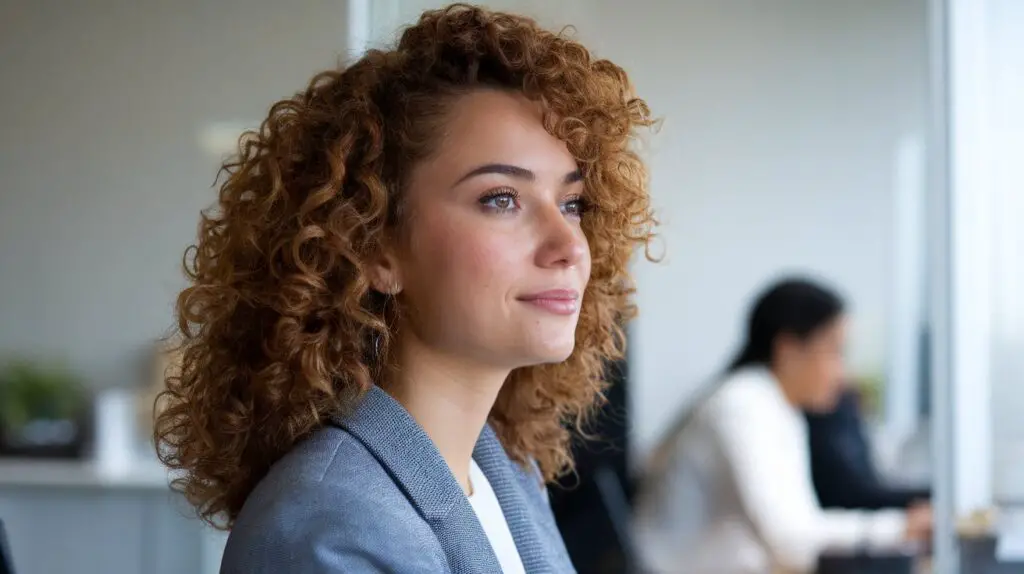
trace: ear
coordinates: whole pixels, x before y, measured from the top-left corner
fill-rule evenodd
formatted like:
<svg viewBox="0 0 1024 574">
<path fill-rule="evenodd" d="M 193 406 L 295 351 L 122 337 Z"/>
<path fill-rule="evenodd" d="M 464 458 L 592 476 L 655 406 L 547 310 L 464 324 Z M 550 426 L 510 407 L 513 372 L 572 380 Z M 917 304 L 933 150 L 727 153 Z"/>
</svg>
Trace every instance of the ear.
<svg viewBox="0 0 1024 574">
<path fill-rule="evenodd" d="M 403 287 L 401 275 L 397 257 L 390 248 L 382 247 L 379 252 L 370 259 L 366 268 L 367 274 L 373 289 L 380 293 L 393 296 L 399 294 Z"/>
</svg>

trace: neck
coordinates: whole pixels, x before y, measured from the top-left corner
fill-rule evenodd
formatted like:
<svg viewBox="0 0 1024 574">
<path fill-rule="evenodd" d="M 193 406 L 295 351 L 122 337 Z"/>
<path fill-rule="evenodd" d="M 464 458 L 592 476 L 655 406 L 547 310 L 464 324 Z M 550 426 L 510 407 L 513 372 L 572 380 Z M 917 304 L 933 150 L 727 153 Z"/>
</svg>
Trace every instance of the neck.
<svg viewBox="0 0 1024 574">
<path fill-rule="evenodd" d="M 502 386 L 511 370 L 491 367 L 476 366 L 428 348 L 416 340 L 404 340 L 397 346 L 395 359 L 398 366 L 386 382 L 385 390 L 401 404 L 424 430 L 436 446 L 458 482 L 466 493 L 470 493 L 469 471 L 473 451 Z"/>
</svg>

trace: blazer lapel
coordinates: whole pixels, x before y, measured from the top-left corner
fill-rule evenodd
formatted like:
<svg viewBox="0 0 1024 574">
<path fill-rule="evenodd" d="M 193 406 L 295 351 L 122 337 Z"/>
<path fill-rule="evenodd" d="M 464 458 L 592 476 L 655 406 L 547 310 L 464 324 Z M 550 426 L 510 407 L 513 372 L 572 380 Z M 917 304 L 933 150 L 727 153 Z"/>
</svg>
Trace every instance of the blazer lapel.
<svg viewBox="0 0 1024 574">
<path fill-rule="evenodd" d="M 488 572 L 501 572 L 501 568 L 471 505 L 432 440 L 401 405 L 379 387 L 374 386 L 368 391 L 360 404 L 350 416 L 334 418 L 331 422 L 345 429 L 363 444 L 381 464 L 436 534 L 454 574 Z M 499 496 L 503 510 L 509 513 L 498 486 L 491 484 Z M 521 547 L 520 540 L 512 529 L 517 545 Z M 527 572 L 534 572 L 527 564 Z M 483 463 L 478 461 L 484 471 Z"/>
<path fill-rule="evenodd" d="M 544 500 L 543 485 L 538 474 L 526 471 L 511 461 L 491 426 L 485 426 L 474 451 L 473 457 L 489 481 L 498 499 L 526 572 L 530 574 L 566 572 L 573 572 L 572 566 L 562 562 L 565 554 L 560 535 L 549 513 L 537 512 L 538 504 L 548 504 Z M 527 501 L 527 494 L 531 489 L 537 491 L 536 496 L 540 501 Z M 547 527 L 545 531 L 541 532 L 541 527 Z"/>
</svg>

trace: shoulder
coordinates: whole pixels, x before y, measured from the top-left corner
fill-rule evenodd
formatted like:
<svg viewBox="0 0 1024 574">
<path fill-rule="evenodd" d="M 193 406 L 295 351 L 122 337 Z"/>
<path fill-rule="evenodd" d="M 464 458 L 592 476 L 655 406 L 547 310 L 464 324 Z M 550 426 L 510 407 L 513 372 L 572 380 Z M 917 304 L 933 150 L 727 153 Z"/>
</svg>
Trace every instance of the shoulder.
<svg viewBox="0 0 1024 574">
<path fill-rule="evenodd" d="M 745 411 L 757 406 L 756 410 L 761 412 L 776 406 L 780 403 L 781 393 L 770 373 L 762 369 L 754 368 L 745 368 L 727 376 L 721 386 L 707 402 L 706 407 L 709 412 L 720 414 L 733 414 L 736 410 Z"/>
<path fill-rule="evenodd" d="M 716 437 L 752 437 L 759 441 L 788 432 L 798 420 L 803 423 L 802 418 L 787 402 L 778 384 L 769 372 L 761 369 L 744 369 L 728 376 L 720 388 L 706 403 L 700 416 L 702 426 L 710 430 Z"/>
<path fill-rule="evenodd" d="M 275 572 L 286 571 L 320 572 L 389 570 L 391 562 L 408 565 L 411 572 L 444 571 L 445 557 L 431 530 L 377 460 L 352 435 L 340 428 L 326 426 L 298 445 L 275 465 L 248 497 L 232 529 L 223 558 L 222 574 Z"/>
</svg>

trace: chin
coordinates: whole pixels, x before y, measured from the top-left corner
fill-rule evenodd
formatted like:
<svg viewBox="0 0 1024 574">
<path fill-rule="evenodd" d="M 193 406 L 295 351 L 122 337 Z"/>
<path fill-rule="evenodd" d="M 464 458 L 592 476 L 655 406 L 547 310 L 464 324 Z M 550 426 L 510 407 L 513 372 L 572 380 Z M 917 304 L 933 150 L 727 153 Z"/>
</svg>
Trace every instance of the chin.
<svg viewBox="0 0 1024 574">
<path fill-rule="evenodd" d="M 564 344 L 544 346 L 544 348 L 535 348 L 528 354 L 532 359 L 528 362 L 533 365 L 562 363 L 571 356 L 575 347 L 574 341 L 570 341 Z"/>
</svg>

